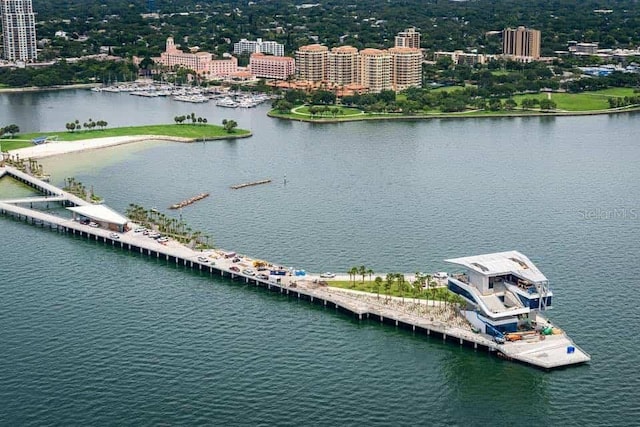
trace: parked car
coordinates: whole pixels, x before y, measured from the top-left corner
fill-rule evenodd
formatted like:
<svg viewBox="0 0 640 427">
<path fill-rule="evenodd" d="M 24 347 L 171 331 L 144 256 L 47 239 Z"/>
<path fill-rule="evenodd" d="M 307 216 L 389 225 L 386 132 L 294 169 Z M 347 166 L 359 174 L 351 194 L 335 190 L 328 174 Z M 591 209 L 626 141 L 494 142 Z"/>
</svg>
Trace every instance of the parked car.
<svg viewBox="0 0 640 427">
<path fill-rule="evenodd" d="M 437 279 L 447 279 L 448 277 L 448 273 L 446 272 L 436 272 L 433 277 Z"/>
<path fill-rule="evenodd" d="M 165 237 L 161 237 L 156 240 L 161 243 L 168 242 L 169 240 L 169 238 Z"/>
<path fill-rule="evenodd" d="M 242 260 L 238 257 L 236 257 L 231 261 L 234 263 L 240 262 Z"/>
<path fill-rule="evenodd" d="M 91 227 L 95 228 L 99 227 L 99 224 L 98 224 L 94 222 L 90 222 L 87 224 Z"/>
<path fill-rule="evenodd" d="M 253 276 L 255 275 L 255 271 L 254 270 L 250 268 L 247 268 L 243 270 L 242 273 L 248 276 Z"/>
<path fill-rule="evenodd" d="M 262 280 L 268 280 L 269 278 L 268 274 L 260 273 L 256 275 L 256 278 Z"/>
<path fill-rule="evenodd" d="M 333 273 L 329 272 L 327 272 L 320 274 L 320 277 L 323 278 L 334 278 L 337 276 Z"/>
<path fill-rule="evenodd" d="M 136 233 L 138 233 L 146 231 L 146 228 L 142 227 L 137 227 L 139 228 L 135 228 L 134 231 Z"/>
<path fill-rule="evenodd" d="M 236 266 L 231 266 L 230 269 L 230 271 L 239 272 L 240 272 L 240 268 Z"/>
<path fill-rule="evenodd" d="M 209 261 L 210 260 L 206 257 L 202 256 L 198 256 L 197 260 L 200 262 L 204 263 L 208 263 Z"/>
<path fill-rule="evenodd" d="M 109 236 L 110 238 L 114 239 L 118 239 L 121 237 L 116 233 L 110 233 Z"/>
</svg>

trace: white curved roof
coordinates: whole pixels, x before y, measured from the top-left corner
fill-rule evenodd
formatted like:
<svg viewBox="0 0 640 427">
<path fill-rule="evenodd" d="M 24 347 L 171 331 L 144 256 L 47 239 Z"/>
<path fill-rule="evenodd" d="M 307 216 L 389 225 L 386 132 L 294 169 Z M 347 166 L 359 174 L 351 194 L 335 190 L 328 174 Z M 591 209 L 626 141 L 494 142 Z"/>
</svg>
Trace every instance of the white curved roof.
<svg viewBox="0 0 640 427">
<path fill-rule="evenodd" d="M 517 251 L 508 251 L 506 252 L 495 253 L 452 259 L 447 259 L 446 262 L 463 266 L 485 276 L 492 276 L 511 273 L 535 283 L 547 281 L 547 279 L 529 259 L 529 258 Z"/>
<path fill-rule="evenodd" d="M 67 208 L 68 209 L 91 219 L 98 221 L 121 225 L 127 225 L 128 219 L 104 205 L 91 205 L 79 206 Z"/>
</svg>

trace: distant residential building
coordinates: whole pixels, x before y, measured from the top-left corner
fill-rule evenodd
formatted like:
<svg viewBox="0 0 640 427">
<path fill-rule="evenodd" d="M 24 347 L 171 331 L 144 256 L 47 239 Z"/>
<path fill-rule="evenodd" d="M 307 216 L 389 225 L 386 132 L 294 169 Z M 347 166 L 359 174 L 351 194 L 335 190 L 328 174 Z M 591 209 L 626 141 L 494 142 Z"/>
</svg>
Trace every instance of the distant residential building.
<svg viewBox="0 0 640 427">
<path fill-rule="evenodd" d="M 395 38 L 395 47 L 404 47 L 420 49 L 421 37 L 421 33 L 414 28 L 409 28 L 404 31 L 399 32 Z"/>
<path fill-rule="evenodd" d="M 4 53 L 4 58 L 10 61 L 16 61 L 33 62 L 37 61 L 37 51 L 35 21 L 35 14 L 33 11 L 31 0 L 0 0 L 0 13 L 2 24 L 2 29 Z"/>
<path fill-rule="evenodd" d="M 579 43 L 571 40 L 568 44 L 568 51 L 576 55 L 594 55 L 598 53 L 598 42 L 590 43 L 583 42 Z"/>
<path fill-rule="evenodd" d="M 510 57 L 516 60 L 527 62 L 531 60 L 536 60 L 540 58 L 541 34 L 539 30 L 531 29 L 520 26 L 515 29 L 507 28 L 502 31 L 503 55 Z"/>
<path fill-rule="evenodd" d="M 250 41 L 246 39 L 242 39 L 238 42 L 234 44 L 234 54 L 239 55 L 246 54 L 261 53 L 270 54 L 276 56 L 284 56 L 284 45 L 273 41 L 264 41 L 260 38 L 257 38 L 256 41 Z"/>
<path fill-rule="evenodd" d="M 154 58 L 155 62 L 160 63 L 169 68 L 183 67 L 194 71 L 200 76 L 204 78 L 209 78 L 225 77 L 238 71 L 237 58 L 229 55 L 224 59 L 213 59 L 213 54 L 206 52 L 186 53 L 176 47 L 173 37 L 168 37 L 166 43 L 165 52 L 161 53 L 160 58 Z"/>
<path fill-rule="evenodd" d="M 297 79 L 315 82 L 326 81 L 327 71 L 328 48 L 319 44 L 309 45 L 301 46 L 295 54 L 296 72 Z"/>
<path fill-rule="evenodd" d="M 392 88 L 396 91 L 401 91 L 411 87 L 421 87 L 422 83 L 422 64 L 423 58 L 422 53 L 419 48 L 399 47 L 389 48 L 388 51 L 392 58 L 391 76 L 392 84 Z"/>
<path fill-rule="evenodd" d="M 351 46 L 339 46 L 331 49 L 328 55 L 327 80 L 332 83 L 342 86 L 360 83 L 360 78 L 359 72 L 360 62 L 360 56 L 357 49 Z"/>
<path fill-rule="evenodd" d="M 441 58 L 446 57 L 450 58 L 455 65 L 459 65 L 462 64 L 472 66 L 478 64 L 485 64 L 490 61 L 496 59 L 496 55 L 488 55 L 476 53 L 471 53 L 465 52 L 461 50 L 457 50 L 452 52 L 440 51 L 434 53 L 434 58 L 436 61 Z"/>
<path fill-rule="evenodd" d="M 376 49 L 365 49 L 360 52 L 360 71 L 361 85 L 367 88 L 372 93 L 378 93 L 384 90 L 392 90 L 392 56 L 388 51 Z"/>
<path fill-rule="evenodd" d="M 262 53 L 253 53 L 250 57 L 249 67 L 252 75 L 262 78 L 286 80 L 291 76 L 295 74 L 295 60 L 289 57 L 265 55 Z"/>
</svg>

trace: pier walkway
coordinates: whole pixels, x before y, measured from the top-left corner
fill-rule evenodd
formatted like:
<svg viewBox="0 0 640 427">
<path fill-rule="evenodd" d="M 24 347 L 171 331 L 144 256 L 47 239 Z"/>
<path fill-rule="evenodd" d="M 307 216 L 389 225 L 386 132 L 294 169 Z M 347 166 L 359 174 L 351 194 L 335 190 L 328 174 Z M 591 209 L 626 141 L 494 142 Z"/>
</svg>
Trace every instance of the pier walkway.
<svg viewBox="0 0 640 427">
<path fill-rule="evenodd" d="M 299 277 L 289 273 L 285 275 L 257 275 L 253 270 L 252 259 L 245 257 L 236 262 L 220 250 L 194 250 L 172 240 L 162 243 L 135 231 L 135 223 L 129 231 L 119 233 L 83 224 L 70 218 L 66 218 L 18 205 L 28 203 L 46 201 L 79 206 L 88 203 L 49 184 L 10 168 L 0 168 L 0 176 L 8 174 L 45 193 L 48 197 L 35 197 L 0 200 L 0 213 L 31 224 L 100 242 L 110 246 L 138 253 L 214 276 L 221 276 L 314 303 L 349 314 L 360 320 L 378 321 L 420 334 L 497 354 L 507 359 L 519 361 L 537 367 L 547 369 L 587 362 L 591 358 L 576 346 L 566 334 L 548 336 L 543 340 L 527 340 L 498 344 L 488 335 L 474 333 L 466 322 L 452 310 L 439 306 L 428 308 L 424 302 L 414 303 L 408 297 L 406 303 L 393 299 L 326 286 L 323 282 L 312 277 Z M 566 352 L 568 346 L 574 347 L 576 352 Z"/>
</svg>

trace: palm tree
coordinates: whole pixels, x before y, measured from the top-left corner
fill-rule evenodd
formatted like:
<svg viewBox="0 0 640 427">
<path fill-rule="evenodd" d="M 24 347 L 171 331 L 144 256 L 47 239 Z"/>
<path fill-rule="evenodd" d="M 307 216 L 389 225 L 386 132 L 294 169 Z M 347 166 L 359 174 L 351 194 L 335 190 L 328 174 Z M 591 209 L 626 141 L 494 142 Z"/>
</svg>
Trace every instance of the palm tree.
<svg viewBox="0 0 640 427">
<path fill-rule="evenodd" d="M 362 283 L 364 283 L 366 274 L 367 274 L 367 270 L 365 266 L 363 265 L 361 265 L 358 269 L 358 274 L 362 276 Z"/>
<path fill-rule="evenodd" d="M 405 283 L 405 278 L 403 274 L 398 273 L 397 272 L 396 277 L 398 283 L 398 287 L 402 297 L 402 302 L 404 305 L 404 301 L 405 293 L 404 295 Z"/>
<path fill-rule="evenodd" d="M 353 277 L 353 286 L 351 287 L 355 287 L 355 285 L 356 277 L 359 271 L 357 267 L 353 266 L 349 271 L 350 278 L 352 275 Z"/>
<path fill-rule="evenodd" d="M 366 273 L 369 275 L 370 279 L 370 281 L 372 280 L 372 276 L 374 273 L 374 271 L 373 270 L 369 268 Z"/>
<path fill-rule="evenodd" d="M 380 288 L 382 284 L 383 280 L 380 276 L 377 276 L 374 281 L 374 288 L 376 291 L 377 295 L 377 299 L 379 300 Z"/>
<path fill-rule="evenodd" d="M 387 296 L 390 297 L 390 294 L 393 283 L 395 279 L 395 275 L 392 273 L 388 273 L 386 276 L 384 285 Z"/>
</svg>

